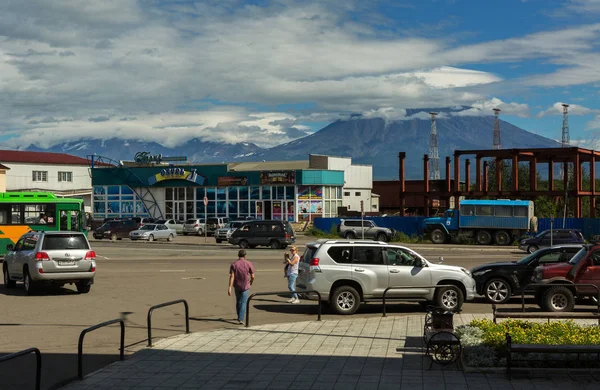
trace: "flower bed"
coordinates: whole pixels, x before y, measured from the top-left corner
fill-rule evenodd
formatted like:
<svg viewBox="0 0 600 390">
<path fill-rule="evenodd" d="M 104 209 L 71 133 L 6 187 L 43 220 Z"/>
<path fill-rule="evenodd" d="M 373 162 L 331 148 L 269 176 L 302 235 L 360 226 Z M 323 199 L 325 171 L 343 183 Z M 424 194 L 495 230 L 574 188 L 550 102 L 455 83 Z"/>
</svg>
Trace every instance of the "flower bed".
<svg viewBox="0 0 600 390">
<path fill-rule="evenodd" d="M 510 333 L 513 344 L 550 344 L 573 345 L 600 345 L 600 327 L 594 325 L 588 326 L 576 324 L 573 320 L 545 323 L 539 323 L 520 320 L 508 320 L 495 324 L 491 320 L 473 320 L 470 324 L 457 327 L 456 331 L 464 348 L 463 361 L 468 367 L 491 367 L 506 366 L 506 333 Z M 600 368 L 596 354 L 581 354 L 578 361 L 578 354 L 542 354 L 532 353 L 522 357 L 526 360 L 523 366 L 532 367 L 581 367 L 581 361 L 586 361 L 588 367 Z"/>
</svg>

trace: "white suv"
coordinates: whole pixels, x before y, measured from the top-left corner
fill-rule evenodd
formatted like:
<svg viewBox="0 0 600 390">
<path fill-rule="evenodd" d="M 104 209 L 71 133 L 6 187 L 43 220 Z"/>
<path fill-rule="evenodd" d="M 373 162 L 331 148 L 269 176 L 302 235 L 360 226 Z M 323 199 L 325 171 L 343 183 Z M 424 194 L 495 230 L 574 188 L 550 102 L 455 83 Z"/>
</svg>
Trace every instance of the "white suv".
<svg viewBox="0 0 600 390">
<path fill-rule="evenodd" d="M 362 301 L 381 301 L 385 289 L 392 286 L 405 286 L 410 288 L 404 289 L 394 289 L 387 292 L 386 297 L 433 304 L 454 311 L 459 310 L 465 300 L 472 300 L 476 295 L 475 282 L 468 270 L 461 267 L 430 263 L 419 254 L 408 248 L 383 242 L 347 240 L 320 240 L 307 244 L 299 266 L 299 275 L 296 282 L 296 290 L 300 292 L 314 290 L 319 292 L 323 301 L 328 302 L 338 314 L 354 314 L 358 309 Z M 423 288 L 435 285 L 451 285 L 450 287 L 432 288 Z"/>
</svg>

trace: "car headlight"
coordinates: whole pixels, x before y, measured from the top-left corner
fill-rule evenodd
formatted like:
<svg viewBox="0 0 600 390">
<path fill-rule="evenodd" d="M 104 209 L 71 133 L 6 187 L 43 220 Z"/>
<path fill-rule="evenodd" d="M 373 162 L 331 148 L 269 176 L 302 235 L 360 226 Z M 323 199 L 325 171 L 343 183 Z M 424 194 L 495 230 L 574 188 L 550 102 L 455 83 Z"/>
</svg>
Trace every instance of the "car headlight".
<svg viewBox="0 0 600 390">
<path fill-rule="evenodd" d="M 490 269 L 486 269 L 484 270 L 478 271 L 473 273 L 474 276 L 481 276 L 492 270 Z"/>
<path fill-rule="evenodd" d="M 471 276 L 471 272 L 468 270 L 464 268 L 461 268 L 462 271 L 469 276 Z"/>
<path fill-rule="evenodd" d="M 521 245 L 525 245 L 526 244 L 526 240 L 522 240 L 520 243 Z"/>
<path fill-rule="evenodd" d="M 112 231 L 108 230 L 104 232 L 107 234 L 110 234 L 111 232 Z"/>
<path fill-rule="evenodd" d="M 542 280 L 543 280 L 543 269 L 535 269 L 534 272 L 532 279 L 533 281 L 538 282 Z"/>
</svg>

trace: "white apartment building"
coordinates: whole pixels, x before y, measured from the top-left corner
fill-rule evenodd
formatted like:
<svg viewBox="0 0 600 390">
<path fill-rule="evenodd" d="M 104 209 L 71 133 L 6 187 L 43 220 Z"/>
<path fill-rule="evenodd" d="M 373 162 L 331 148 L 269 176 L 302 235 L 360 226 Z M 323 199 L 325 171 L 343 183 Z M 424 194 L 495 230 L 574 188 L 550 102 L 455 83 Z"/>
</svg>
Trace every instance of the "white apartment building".
<svg viewBox="0 0 600 390">
<path fill-rule="evenodd" d="M 66 154 L 58 153 L 38 152 L 7 150 L 0 150 L 0 164 L 6 167 L 5 179 L 6 185 L 5 191 L 46 191 L 54 193 L 57 197 L 70 197 L 83 198 L 86 212 L 91 212 L 91 203 L 92 183 L 89 171 L 89 165 L 86 159 Z"/>
</svg>

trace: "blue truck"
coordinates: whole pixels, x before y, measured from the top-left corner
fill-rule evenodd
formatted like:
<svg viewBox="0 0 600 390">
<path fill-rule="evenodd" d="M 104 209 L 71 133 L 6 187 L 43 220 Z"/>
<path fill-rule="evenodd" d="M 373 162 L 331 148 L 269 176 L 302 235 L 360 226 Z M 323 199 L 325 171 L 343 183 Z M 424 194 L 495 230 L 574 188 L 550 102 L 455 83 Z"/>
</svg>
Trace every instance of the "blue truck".
<svg viewBox="0 0 600 390">
<path fill-rule="evenodd" d="M 531 220 L 534 215 L 534 201 L 514 200 L 461 200 L 459 209 L 450 209 L 446 211 L 443 217 L 426 218 L 423 222 L 425 234 L 436 244 L 441 244 L 455 241 L 460 238 L 473 238 L 477 244 L 484 245 L 509 245 L 529 231 Z"/>
</svg>

